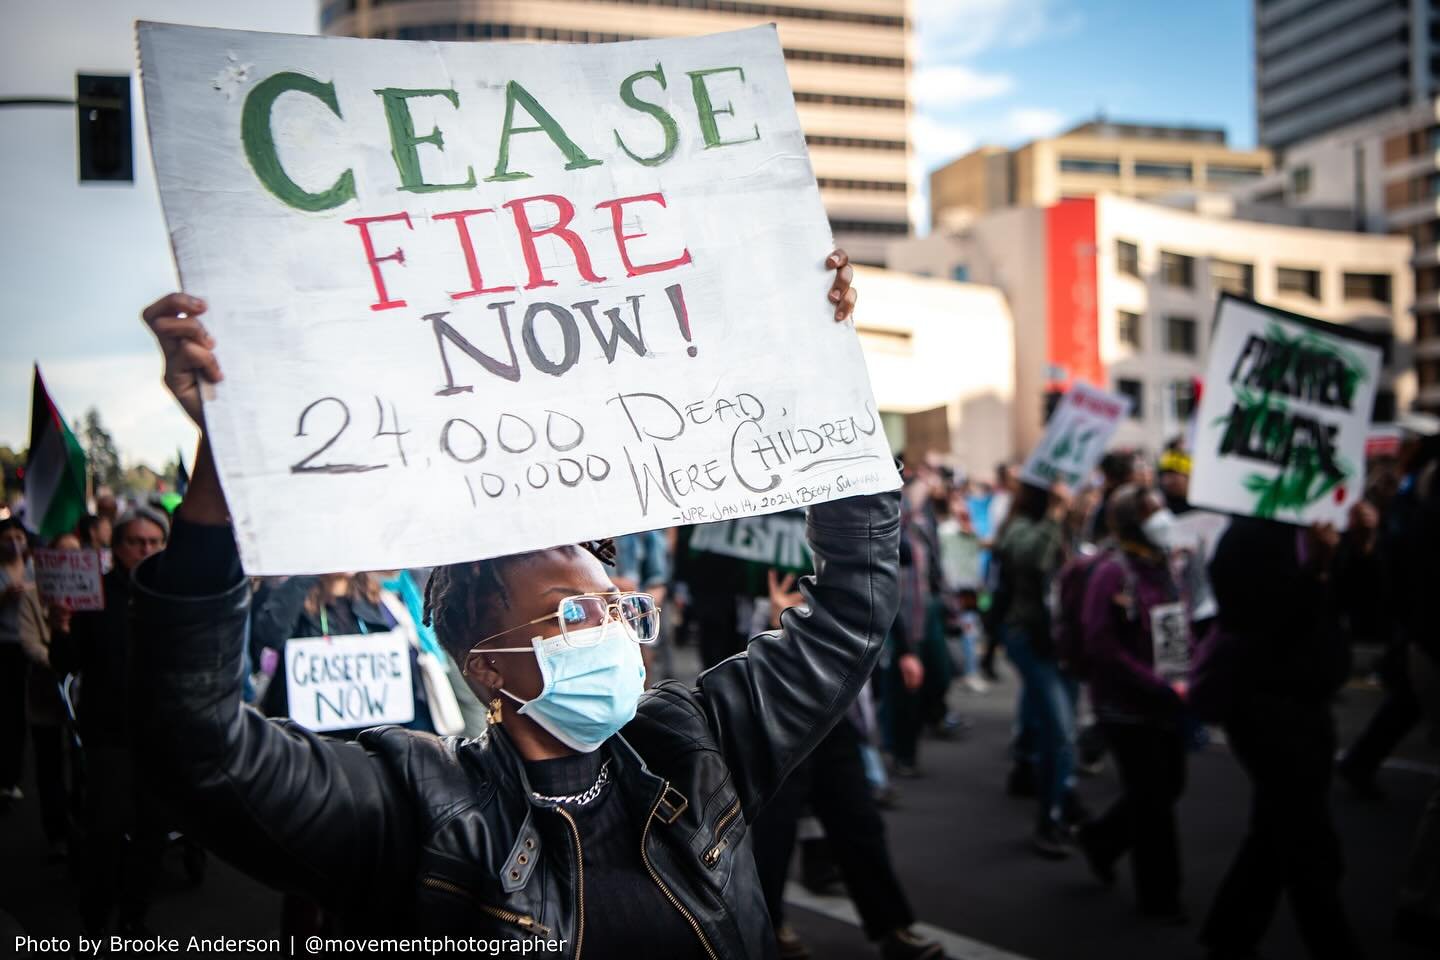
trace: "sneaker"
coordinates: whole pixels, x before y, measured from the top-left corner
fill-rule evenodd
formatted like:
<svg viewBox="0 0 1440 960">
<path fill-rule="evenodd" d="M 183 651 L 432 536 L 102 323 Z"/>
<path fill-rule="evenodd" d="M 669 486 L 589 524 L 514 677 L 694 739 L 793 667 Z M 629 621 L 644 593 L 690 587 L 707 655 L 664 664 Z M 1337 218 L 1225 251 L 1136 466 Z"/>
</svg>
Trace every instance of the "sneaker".
<svg viewBox="0 0 1440 960">
<path fill-rule="evenodd" d="M 922 776 L 920 769 L 914 764 L 896 760 L 893 764 L 892 774 L 897 778 L 902 779 L 916 779 Z"/>
<path fill-rule="evenodd" d="M 1073 834 L 1093 819 L 1092 814 L 1072 789 L 1066 793 L 1062 801 L 1060 816 L 1061 825 Z"/>
<path fill-rule="evenodd" d="M 1190 919 L 1188 912 L 1183 905 L 1176 903 L 1156 908 L 1143 908 L 1139 911 L 1142 917 L 1161 926 L 1172 927 L 1184 926 L 1189 923 Z"/>
<path fill-rule="evenodd" d="M 1006 793 L 1013 797 L 1034 797 L 1036 793 L 1035 777 L 1033 768 L 1028 764 L 1015 764 L 1011 769 L 1007 777 L 1006 786 Z"/>
<path fill-rule="evenodd" d="M 1114 861 L 1100 855 L 1094 844 L 1088 828 L 1082 826 L 1075 834 L 1076 843 L 1083 855 L 1087 865 L 1092 873 L 1103 886 L 1113 887 L 1116 881 L 1116 874 Z"/>
<path fill-rule="evenodd" d="M 783 924 L 775 930 L 779 957 L 783 960 L 805 960 L 812 955 L 809 947 L 789 924 Z"/>
<path fill-rule="evenodd" d="M 983 695 L 989 692 L 990 686 L 987 682 L 976 675 L 971 675 L 964 678 L 963 684 L 968 691 L 977 695 Z"/>
<path fill-rule="evenodd" d="M 880 952 L 882 960 L 939 960 L 945 955 L 942 946 L 937 942 L 924 939 L 908 929 L 900 929 L 885 937 L 880 943 Z"/>
<path fill-rule="evenodd" d="M 12 785 L 0 789 L 0 800 L 5 800 L 17 802 L 24 799 L 24 793 L 18 785 Z"/>
<path fill-rule="evenodd" d="M 1038 824 L 1031 838 L 1032 846 L 1045 859 L 1060 860 L 1068 858 L 1070 854 L 1069 832 L 1058 822 L 1047 817 Z"/>
<path fill-rule="evenodd" d="M 882 810 L 892 810 L 898 808 L 899 793 L 893 785 L 888 784 L 884 787 L 874 789 L 873 794 L 874 801 L 877 807 Z"/>
<path fill-rule="evenodd" d="M 1347 785 L 1357 798 L 1369 802 L 1380 802 L 1385 800 L 1387 795 L 1377 784 L 1373 775 L 1369 776 L 1358 773 L 1342 764 L 1336 767 L 1336 777 Z"/>
</svg>

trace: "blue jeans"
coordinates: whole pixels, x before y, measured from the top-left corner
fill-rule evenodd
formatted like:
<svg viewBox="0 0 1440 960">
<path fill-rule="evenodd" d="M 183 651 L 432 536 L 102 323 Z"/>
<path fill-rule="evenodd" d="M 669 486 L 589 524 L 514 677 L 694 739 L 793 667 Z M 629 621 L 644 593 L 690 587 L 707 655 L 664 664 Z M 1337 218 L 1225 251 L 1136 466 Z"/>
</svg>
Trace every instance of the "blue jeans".
<svg viewBox="0 0 1440 960">
<path fill-rule="evenodd" d="M 1010 625 L 1005 632 L 1005 649 L 1021 678 L 1021 689 L 1017 709 L 1021 728 L 1017 759 L 1031 762 L 1036 772 L 1041 817 L 1059 818 L 1066 795 L 1074 786 L 1077 690 L 1074 681 L 1062 675 L 1055 659 L 1038 655 L 1034 650 L 1027 631 Z"/>
</svg>

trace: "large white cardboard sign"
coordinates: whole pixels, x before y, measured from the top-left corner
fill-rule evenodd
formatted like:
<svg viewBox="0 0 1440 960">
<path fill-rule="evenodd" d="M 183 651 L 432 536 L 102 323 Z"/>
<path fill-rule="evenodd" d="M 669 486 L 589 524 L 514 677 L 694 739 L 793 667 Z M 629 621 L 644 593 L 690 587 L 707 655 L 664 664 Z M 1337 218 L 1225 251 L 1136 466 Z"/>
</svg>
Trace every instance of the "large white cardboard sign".
<svg viewBox="0 0 1440 960">
<path fill-rule="evenodd" d="M 378 633 L 288 640 L 284 649 L 289 717 L 308 729 L 320 732 L 407 723 L 415 717 L 408 639 L 402 630 Z"/>
<path fill-rule="evenodd" d="M 824 260 L 832 243 L 773 27 L 688 39 L 585 45 L 403 42 L 273 35 L 141 23 L 139 39 L 149 130 L 163 205 L 185 290 L 204 297 L 225 380 L 206 402 L 207 422 L 247 572 L 279 574 L 433 565 L 682 523 L 736 518 L 899 486 L 853 330 L 834 323 Z"/>
<path fill-rule="evenodd" d="M 1050 419 L 1041 442 L 1032 451 L 1022 470 L 1022 480 L 1047 488 L 1059 480 L 1074 489 L 1089 479 L 1102 457 L 1111 438 L 1131 407 L 1131 399 L 1123 395 L 1107 392 L 1077 380 L 1061 399 Z"/>
<path fill-rule="evenodd" d="M 98 611 L 104 609 L 103 568 L 101 552 L 97 550 L 74 550 L 41 548 L 34 551 L 33 563 L 38 593 L 44 602 L 73 611 Z"/>
<path fill-rule="evenodd" d="M 1329 522 L 1344 528 L 1349 507 L 1363 495 L 1365 442 L 1383 357 L 1381 348 L 1345 328 L 1226 296 L 1218 306 L 1195 436 L 1189 499 L 1194 505 L 1233 514 L 1254 516 L 1298 524 Z"/>
</svg>

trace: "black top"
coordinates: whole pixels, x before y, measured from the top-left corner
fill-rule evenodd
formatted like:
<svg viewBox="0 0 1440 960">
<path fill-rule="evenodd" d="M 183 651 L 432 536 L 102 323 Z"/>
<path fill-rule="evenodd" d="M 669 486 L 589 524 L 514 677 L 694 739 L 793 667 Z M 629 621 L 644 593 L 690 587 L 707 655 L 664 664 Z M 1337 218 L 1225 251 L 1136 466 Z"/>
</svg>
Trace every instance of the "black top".
<svg viewBox="0 0 1440 960">
<path fill-rule="evenodd" d="M 674 960 L 705 957 L 697 936 L 649 875 L 640 854 L 641 823 L 617 797 L 617 786 L 612 780 L 589 805 L 566 804 L 580 836 L 584 860 L 585 919 L 584 954 L 589 959 L 661 956 Z M 159 560 L 156 588 L 175 595 L 200 596 L 223 592 L 241 576 L 231 528 L 191 524 L 177 517 L 168 546 Z M 608 753 L 603 749 L 590 753 L 525 764 L 532 789 L 549 797 L 580 794 L 594 784 Z M 551 856 L 571 860 L 574 839 L 568 823 L 557 813 L 536 816 Z"/>
<path fill-rule="evenodd" d="M 675 960 L 704 959 L 703 949 L 684 917 L 672 906 L 647 871 L 641 855 L 642 824 L 617 794 L 617 786 L 612 780 L 588 805 L 562 804 L 574 819 L 584 858 L 583 877 L 585 896 L 583 953 L 589 958 L 628 958 L 652 956 Z M 585 792 L 595 783 L 608 753 L 604 747 L 591 753 L 524 763 L 533 790 L 546 796 L 571 796 Z M 562 815 L 553 813 L 536 818 L 551 855 L 572 859 L 574 836 Z"/>
</svg>

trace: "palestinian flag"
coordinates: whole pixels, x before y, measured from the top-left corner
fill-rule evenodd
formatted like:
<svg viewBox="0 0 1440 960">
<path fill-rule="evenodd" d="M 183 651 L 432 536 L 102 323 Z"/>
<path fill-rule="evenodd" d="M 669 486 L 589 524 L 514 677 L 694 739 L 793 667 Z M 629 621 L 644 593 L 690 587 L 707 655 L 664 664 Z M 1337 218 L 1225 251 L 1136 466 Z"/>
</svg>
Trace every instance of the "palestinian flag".
<svg viewBox="0 0 1440 960">
<path fill-rule="evenodd" d="M 86 511 L 86 458 L 85 453 L 47 393 L 37 365 L 34 372 L 31 435 L 24 480 L 27 518 L 30 526 L 46 540 L 75 528 L 79 519 Z"/>
</svg>

